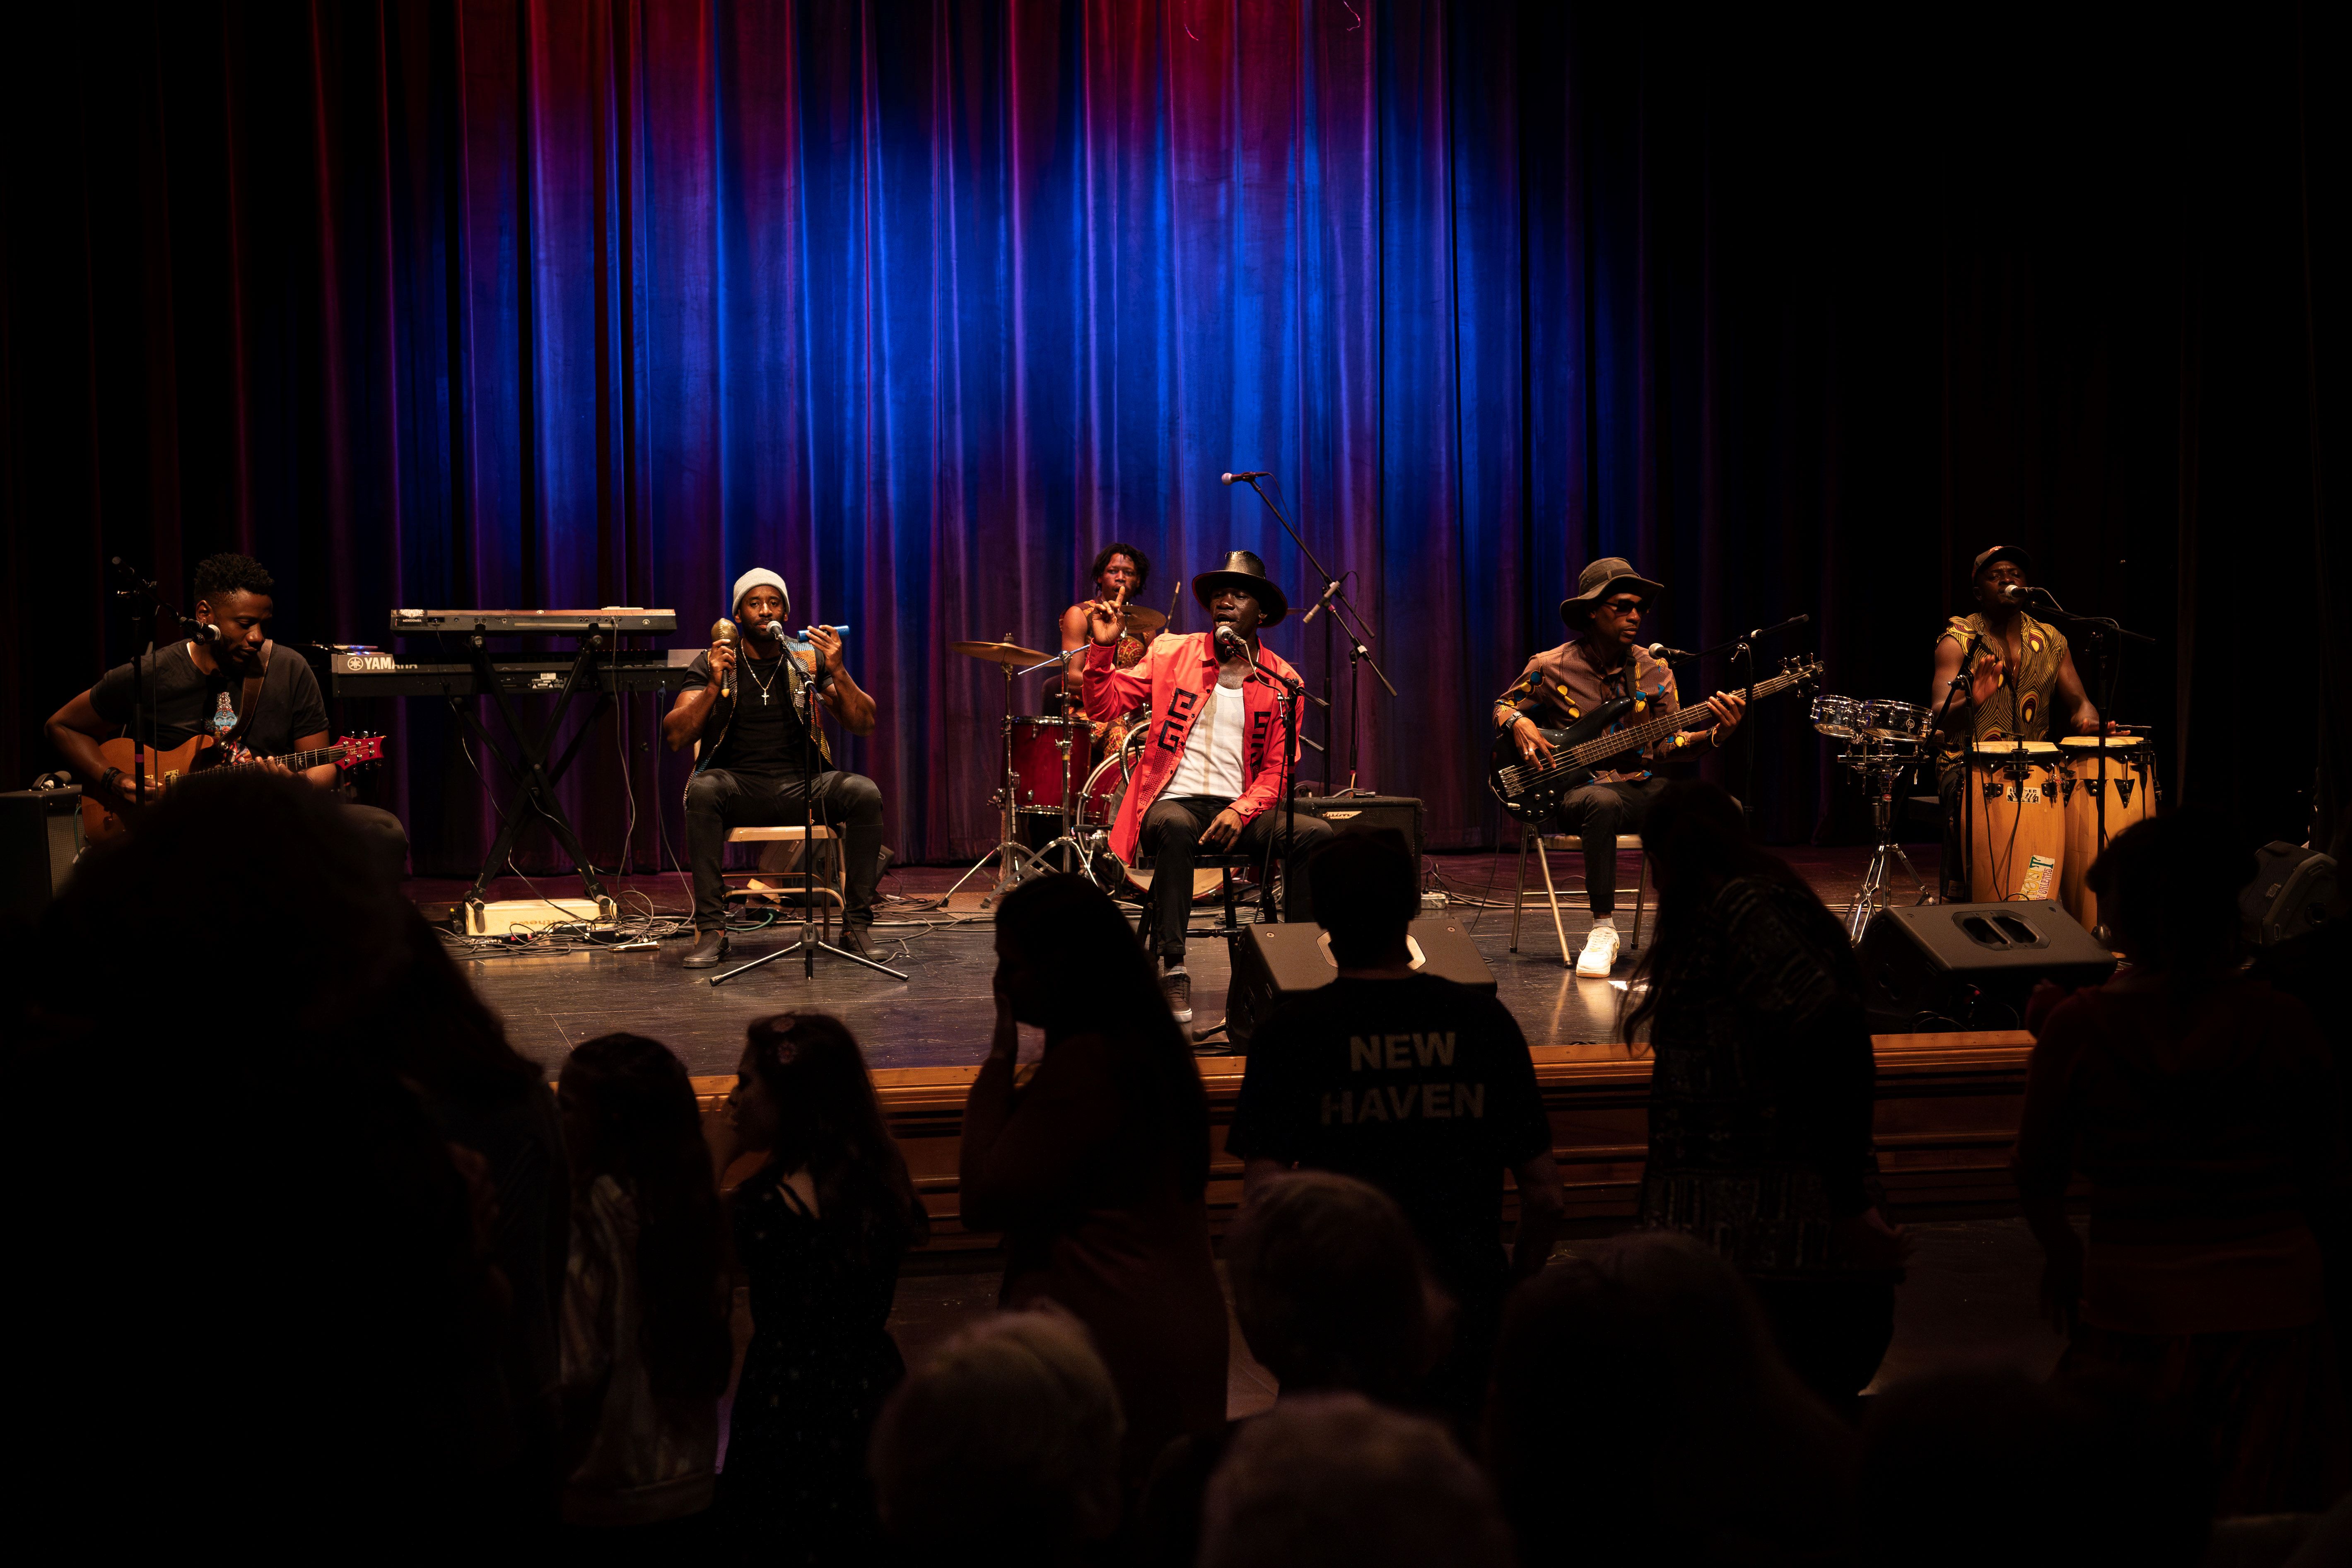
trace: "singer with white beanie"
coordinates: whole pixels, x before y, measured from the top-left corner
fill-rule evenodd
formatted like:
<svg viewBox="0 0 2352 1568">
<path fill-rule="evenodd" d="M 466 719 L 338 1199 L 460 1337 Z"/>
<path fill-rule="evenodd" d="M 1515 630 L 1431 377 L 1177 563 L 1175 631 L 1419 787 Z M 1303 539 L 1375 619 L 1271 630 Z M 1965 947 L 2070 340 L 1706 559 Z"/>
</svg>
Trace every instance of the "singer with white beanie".
<svg viewBox="0 0 2352 1568">
<path fill-rule="evenodd" d="M 830 746 L 814 710 L 820 706 L 855 735 L 873 732 L 877 707 L 845 668 L 841 631 L 818 624 L 799 642 L 784 629 L 792 607 L 786 581 L 770 569 L 753 567 L 736 579 L 730 597 L 731 617 L 714 627 L 712 647 L 696 656 L 662 730 L 671 750 L 697 745 L 696 767 L 686 794 L 688 859 L 694 887 L 697 941 L 683 963 L 694 969 L 714 966 L 728 952 L 723 862 L 729 828 L 796 824 L 807 810 L 836 834 L 843 858 L 845 909 L 841 945 L 852 953 L 871 957 L 867 935 L 882 858 L 883 802 L 873 780 L 834 768 Z"/>
</svg>

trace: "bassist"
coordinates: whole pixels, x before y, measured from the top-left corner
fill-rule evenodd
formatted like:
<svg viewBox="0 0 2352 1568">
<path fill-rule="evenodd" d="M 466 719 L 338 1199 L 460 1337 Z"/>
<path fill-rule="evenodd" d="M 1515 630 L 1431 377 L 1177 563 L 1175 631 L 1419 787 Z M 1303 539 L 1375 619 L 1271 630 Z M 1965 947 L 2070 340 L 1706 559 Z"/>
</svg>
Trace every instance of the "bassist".
<svg viewBox="0 0 2352 1568">
<path fill-rule="evenodd" d="M 1636 644 L 1644 609 L 1664 586 L 1635 574 L 1627 560 L 1612 557 L 1593 562 L 1580 574 L 1577 595 L 1560 604 L 1560 616 L 1572 634 L 1565 644 L 1531 658 L 1519 678 L 1495 703 L 1496 728 L 1510 731 L 1522 760 L 1535 764 L 1550 762 L 1554 750 L 1540 730 L 1570 726 L 1614 698 L 1631 697 L 1636 705 L 1611 728 L 1619 729 L 1673 714 L 1679 707 L 1673 672 Z M 1644 764 L 1688 748 L 1698 737 L 1686 730 L 1620 760 L 1623 766 L 1598 771 L 1591 783 L 1566 795 L 1553 818 L 1539 828 L 1580 837 L 1592 928 L 1575 968 L 1580 977 L 1606 978 L 1616 962 L 1621 940 L 1613 921 L 1617 836 L 1640 830 L 1650 799 L 1664 784 Z M 1708 744 L 1716 745 L 1740 722 L 1744 702 L 1738 695 L 1719 693 L 1706 701 L 1716 724 Z"/>
<path fill-rule="evenodd" d="M 329 718 L 316 677 L 304 658 L 275 647 L 267 632 L 274 612 L 274 579 L 259 563 L 241 554 L 221 553 L 204 559 L 194 572 L 195 620 L 218 633 L 213 642 L 178 641 L 157 649 L 146 678 L 156 747 L 168 751 L 206 734 L 218 743 L 212 753 L 222 760 L 242 751 L 273 771 L 289 771 L 268 759 L 329 746 Z M 101 754 L 100 742 L 128 732 L 139 688 L 139 670 L 130 662 L 107 671 L 95 686 L 67 702 L 46 721 L 47 738 L 90 795 L 125 819 L 135 808 L 134 780 Z M 367 840 L 373 856 L 395 883 L 404 868 L 408 839 L 397 816 L 379 808 L 347 804 L 347 817 Z M 340 789 L 341 769 L 330 762 L 305 771 L 303 777 L 321 788 Z"/>
</svg>

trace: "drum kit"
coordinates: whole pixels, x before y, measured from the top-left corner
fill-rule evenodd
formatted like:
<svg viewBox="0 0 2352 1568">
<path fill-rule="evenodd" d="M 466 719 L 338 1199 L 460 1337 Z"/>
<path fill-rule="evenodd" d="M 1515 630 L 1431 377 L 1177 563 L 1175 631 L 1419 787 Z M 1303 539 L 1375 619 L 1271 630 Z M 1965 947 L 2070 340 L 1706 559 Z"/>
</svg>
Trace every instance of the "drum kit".
<svg viewBox="0 0 2352 1568">
<path fill-rule="evenodd" d="M 1849 937 L 1857 943 L 1873 916 L 1892 902 L 1886 891 L 1895 860 L 1918 888 L 1918 902 L 1928 902 L 1931 893 L 1894 836 L 1895 787 L 1930 755 L 1935 716 L 1926 708 L 1894 700 L 1867 700 L 1826 695 L 1814 699 L 1810 714 L 1816 731 L 1844 743 L 1836 763 L 1857 773 L 1871 801 L 1876 841 L 1869 866 L 1847 919 Z"/>
<path fill-rule="evenodd" d="M 1138 709 L 1105 724 L 1092 721 L 1082 713 L 1021 714 L 1015 711 L 1015 681 L 1051 668 L 1057 687 L 1071 660 L 1084 656 L 1086 645 L 1056 654 L 1020 646 L 1008 639 L 992 642 L 955 641 L 947 645 L 951 652 L 996 665 L 1005 676 L 1006 709 L 1002 726 L 1002 783 L 992 802 L 1000 808 L 1000 842 L 964 878 L 995 860 L 999 868 L 996 888 L 982 902 L 983 909 L 1027 877 L 1048 872 L 1086 875 L 1108 891 L 1148 885 L 1145 875 L 1129 868 L 1109 850 L 1109 835 L 1146 736 L 1146 710 Z M 1127 634 L 1147 639 L 1165 625 L 1166 616 L 1145 607 L 1125 606 Z M 1041 846 L 1029 843 L 1032 828 L 1055 829 Z"/>
</svg>

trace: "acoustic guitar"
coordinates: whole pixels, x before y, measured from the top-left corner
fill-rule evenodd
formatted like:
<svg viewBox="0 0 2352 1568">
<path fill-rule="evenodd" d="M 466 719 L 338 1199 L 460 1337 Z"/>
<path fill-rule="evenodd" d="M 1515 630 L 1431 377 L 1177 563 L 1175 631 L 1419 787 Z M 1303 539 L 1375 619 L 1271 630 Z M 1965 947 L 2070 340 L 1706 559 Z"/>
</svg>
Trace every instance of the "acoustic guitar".
<svg viewBox="0 0 2352 1568">
<path fill-rule="evenodd" d="M 1565 729 L 1538 729 L 1555 750 L 1549 763 L 1524 763 L 1512 730 L 1499 731 L 1489 755 L 1489 787 L 1512 817 L 1536 824 L 1551 816 L 1566 795 L 1591 781 L 1599 768 L 1633 754 L 1677 731 L 1700 732 L 1717 722 L 1710 709 L 1682 709 L 1612 733 L 1607 731 L 1635 706 L 1631 697 L 1610 700 Z M 1822 666 L 1818 657 L 1786 661 L 1780 672 L 1755 684 L 1754 698 L 1759 701 L 1818 678 Z"/>
<path fill-rule="evenodd" d="M 233 756 L 220 756 L 217 738 L 201 733 L 173 749 L 146 751 L 147 797 L 152 804 L 160 793 L 194 773 L 259 765 L 259 761 L 237 748 Z M 296 773 L 331 763 L 344 770 L 383 759 L 384 738 L 374 733 L 354 733 L 327 747 L 269 758 Z M 85 840 L 95 844 L 121 834 L 128 826 L 94 792 L 85 791 L 82 802 Z M 134 743 L 125 736 L 100 742 L 100 750 L 109 766 L 123 770 L 118 787 L 125 797 L 134 795 Z"/>
</svg>

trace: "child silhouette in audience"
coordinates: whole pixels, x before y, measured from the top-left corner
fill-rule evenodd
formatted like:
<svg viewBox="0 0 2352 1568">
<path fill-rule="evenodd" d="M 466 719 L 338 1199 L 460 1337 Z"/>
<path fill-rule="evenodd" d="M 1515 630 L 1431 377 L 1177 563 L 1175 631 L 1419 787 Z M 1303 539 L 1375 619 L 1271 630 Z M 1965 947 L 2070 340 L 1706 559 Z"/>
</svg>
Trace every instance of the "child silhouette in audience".
<svg viewBox="0 0 2352 1568">
<path fill-rule="evenodd" d="M 733 1135 L 714 1156 L 723 1169 L 738 1147 L 767 1157 L 732 1194 L 733 1237 L 739 1266 L 749 1282 L 753 1331 L 735 1394 L 719 1501 L 731 1550 L 743 1561 L 824 1564 L 853 1561 L 873 1551 L 878 1531 L 864 1460 L 874 1419 L 905 1369 L 887 1325 L 903 1257 L 927 1235 L 928 1219 L 884 1120 L 858 1043 L 838 1018 L 807 1014 L 769 1018 L 751 1025 L 729 1109 Z"/>
<path fill-rule="evenodd" d="M 558 1099 L 574 1179 L 574 1236 L 562 1302 L 562 1354 L 568 1468 L 562 1517 L 574 1531 L 573 1559 L 638 1560 L 641 1553 L 709 1548 L 705 1519 L 713 1497 L 718 1440 L 717 1400 L 725 1388 L 732 1356 L 718 1192 L 693 1088 L 677 1058 L 660 1043 L 625 1033 L 584 1041 L 571 1053 L 561 1074 Z"/>
</svg>

